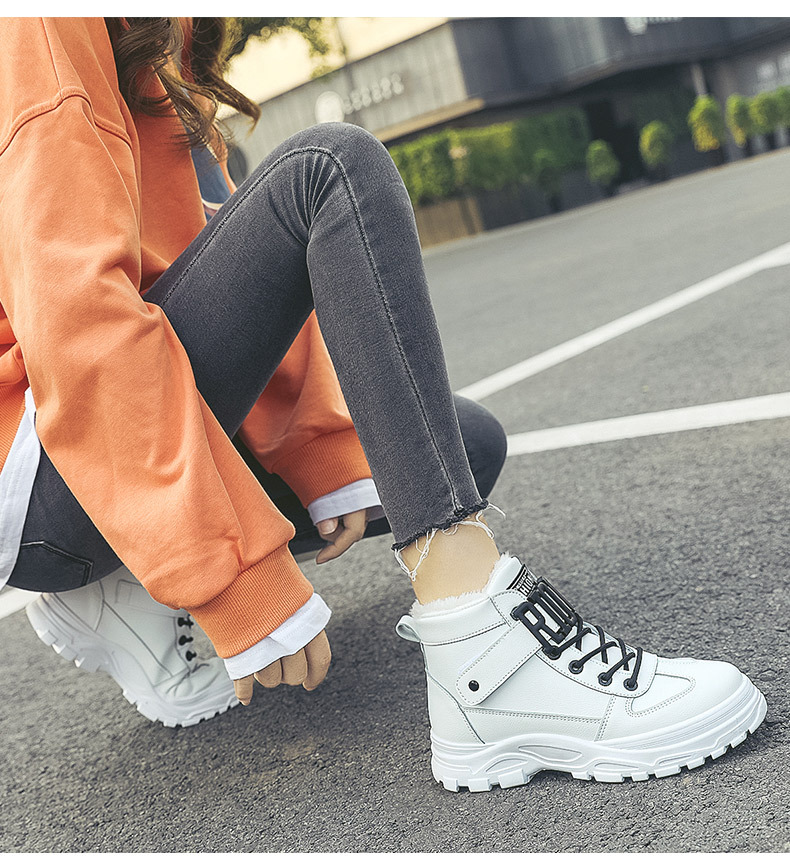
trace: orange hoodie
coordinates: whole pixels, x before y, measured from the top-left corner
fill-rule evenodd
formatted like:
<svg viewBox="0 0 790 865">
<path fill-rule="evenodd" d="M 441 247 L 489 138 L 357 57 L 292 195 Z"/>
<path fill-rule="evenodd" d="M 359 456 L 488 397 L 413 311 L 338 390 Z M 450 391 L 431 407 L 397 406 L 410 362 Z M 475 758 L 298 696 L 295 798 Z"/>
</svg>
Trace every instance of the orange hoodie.
<svg viewBox="0 0 790 865">
<path fill-rule="evenodd" d="M 224 658 L 242 652 L 269 634 L 306 602 L 313 590 L 286 549 L 294 528 L 272 504 L 198 393 L 187 356 L 161 307 L 145 302 L 143 294 L 206 224 L 189 149 L 175 147 L 171 137 L 182 128 L 174 110 L 166 117 L 133 116 L 119 93 L 112 49 L 103 19 L 0 18 L 0 94 L 0 467 L 4 463 L 24 411 L 23 394 L 29 382 L 37 408 L 36 427 L 42 445 L 63 479 L 104 537 L 157 601 L 190 610 Z M 312 315 L 242 427 L 242 436 L 266 468 L 283 476 L 304 504 L 356 480 L 371 476 L 315 319 Z"/>
</svg>

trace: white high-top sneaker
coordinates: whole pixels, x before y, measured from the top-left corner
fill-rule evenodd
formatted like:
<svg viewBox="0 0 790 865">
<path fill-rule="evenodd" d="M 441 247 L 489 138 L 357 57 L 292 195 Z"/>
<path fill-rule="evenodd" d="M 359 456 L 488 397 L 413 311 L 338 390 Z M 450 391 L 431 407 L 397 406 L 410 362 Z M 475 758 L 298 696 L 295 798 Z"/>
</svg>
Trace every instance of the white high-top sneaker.
<svg viewBox="0 0 790 865">
<path fill-rule="evenodd" d="M 128 569 L 122 567 L 106 577 L 80 588 L 61 593 L 43 593 L 27 606 L 27 615 L 39 638 L 62 656 L 88 672 L 105 671 L 122 687 L 124 697 L 151 721 L 158 721 L 169 727 L 193 725 L 235 706 L 238 701 L 222 660 L 216 657 L 200 661 L 191 647 L 193 621 L 185 610 L 175 611 L 154 601 Z"/>
<path fill-rule="evenodd" d="M 665 776 L 702 765 L 708 756 L 716 759 L 755 730 L 766 716 L 766 700 L 749 679 L 729 663 L 681 658 L 665 659 L 631 646 L 584 621 L 545 579 L 536 577 L 514 557 L 501 556 L 484 591 L 450 605 L 441 601 L 415 609 L 397 624 L 398 635 L 422 644 L 426 670 L 434 778 L 450 790 L 481 791 L 524 784 L 542 769 L 570 772 L 576 778 L 602 781 L 645 780 L 651 775 Z"/>
</svg>

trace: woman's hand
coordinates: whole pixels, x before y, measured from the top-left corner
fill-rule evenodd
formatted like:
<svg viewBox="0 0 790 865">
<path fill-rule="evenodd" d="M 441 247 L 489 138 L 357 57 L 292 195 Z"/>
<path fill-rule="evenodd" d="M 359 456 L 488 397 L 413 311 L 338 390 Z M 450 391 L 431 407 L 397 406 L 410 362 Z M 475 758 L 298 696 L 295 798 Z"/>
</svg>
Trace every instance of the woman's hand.
<svg viewBox="0 0 790 865">
<path fill-rule="evenodd" d="M 324 563 L 339 556 L 364 536 L 368 520 L 368 509 L 362 509 L 339 517 L 319 521 L 316 526 L 321 537 L 328 542 L 325 547 L 318 552 L 315 561 L 319 564 Z"/>
<path fill-rule="evenodd" d="M 255 679 L 266 688 L 274 688 L 281 684 L 302 685 L 308 692 L 313 690 L 325 679 L 331 660 L 331 651 L 325 631 L 321 631 L 313 640 L 295 654 L 281 658 L 254 674 L 234 681 L 234 688 L 236 696 L 243 705 L 248 706 L 252 698 Z"/>
</svg>

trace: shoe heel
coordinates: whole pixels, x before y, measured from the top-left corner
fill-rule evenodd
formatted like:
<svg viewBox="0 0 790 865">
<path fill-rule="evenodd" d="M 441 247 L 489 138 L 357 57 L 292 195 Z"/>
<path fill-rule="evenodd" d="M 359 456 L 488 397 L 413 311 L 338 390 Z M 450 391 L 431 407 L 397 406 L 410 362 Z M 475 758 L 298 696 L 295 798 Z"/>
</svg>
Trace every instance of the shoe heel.
<svg viewBox="0 0 790 865">
<path fill-rule="evenodd" d="M 434 779 L 451 792 L 459 792 L 463 787 L 472 792 L 486 792 L 496 785 L 506 788 L 527 784 L 545 766 L 529 756 L 515 752 L 506 752 L 496 745 L 490 746 L 482 745 L 478 746 L 460 745 L 442 741 L 432 736 L 432 755 L 431 766 Z"/>
<path fill-rule="evenodd" d="M 102 659 L 94 656 L 86 655 L 81 655 L 73 648 L 69 644 L 62 635 L 54 633 L 48 626 L 50 624 L 37 607 L 41 602 L 40 597 L 30 603 L 26 609 L 28 619 L 39 639 L 66 660 L 74 662 L 75 666 L 87 672 L 96 672 L 104 669 Z"/>
</svg>

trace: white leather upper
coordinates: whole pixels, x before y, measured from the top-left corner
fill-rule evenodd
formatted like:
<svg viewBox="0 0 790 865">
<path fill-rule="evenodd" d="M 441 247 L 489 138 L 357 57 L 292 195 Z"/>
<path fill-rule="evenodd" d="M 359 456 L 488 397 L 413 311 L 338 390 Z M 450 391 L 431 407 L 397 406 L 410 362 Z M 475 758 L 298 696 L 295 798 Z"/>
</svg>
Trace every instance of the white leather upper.
<svg viewBox="0 0 790 865">
<path fill-rule="evenodd" d="M 582 658 L 602 644 L 596 629 L 582 637 L 581 647 L 568 646 L 556 660 L 547 656 L 537 637 L 511 612 L 526 600 L 524 594 L 508 589 L 515 566 L 508 562 L 506 574 L 490 581 L 485 598 L 450 610 L 402 618 L 397 629 L 401 637 L 422 642 L 427 674 L 436 682 L 429 689 L 429 706 L 433 734 L 443 740 L 461 743 L 490 742 L 529 731 L 558 733 L 593 740 L 610 740 L 682 724 L 711 710 L 734 695 L 745 679 L 731 664 L 690 659 L 665 659 L 643 651 L 636 690 L 629 691 L 624 684 L 634 673 L 634 657 L 614 672 L 609 685 L 599 683 L 598 676 L 614 667 L 623 656 L 619 645 L 608 649 L 605 663 L 600 652 L 586 659 L 580 672 L 569 671 L 570 662 Z"/>
</svg>

